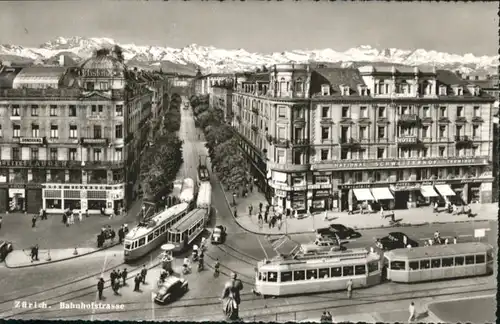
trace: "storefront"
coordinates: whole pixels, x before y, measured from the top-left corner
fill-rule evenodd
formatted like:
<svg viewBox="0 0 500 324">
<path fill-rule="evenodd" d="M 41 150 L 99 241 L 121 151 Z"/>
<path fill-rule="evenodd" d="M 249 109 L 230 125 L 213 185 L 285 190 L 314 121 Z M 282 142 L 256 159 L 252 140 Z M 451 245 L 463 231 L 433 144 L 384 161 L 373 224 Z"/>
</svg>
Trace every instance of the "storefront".
<svg viewBox="0 0 500 324">
<path fill-rule="evenodd" d="M 8 211 L 8 203 L 9 201 L 7 184 L 1 184 L 2 187 L 0 187 L 0 213 L 4 213 Z"/>
<path fill-rule="evenodd" d="M 42 207 L 42 189 L 41 184 L 37 183 L 38 184 L 30 183 L 26 185 L 26 204 L 27 212 L 30 213 L 39 213 L 39 212 Z"/>
<path fill-rule="evenodd" d="M 394 210 L 403 209 L 409 209 L 418 207 L 420 204 L 424 203 L 425 199 L 421 196 L 420 190 L 421 184 L 417 182 L 399 182 L 394 184 L 389 186 L 389 187 L 394 194 Z"/>
<path fill-rule="evenodd" d="M 26 209 L 25 203 L 26 201 L 26 191 L 23 184 L 22 187 L 11 187 L 16 185 L 11 185 L 8 190 L 9 200 L 9 212 L 24 212 Z"/>
<path fill-rule="evenodd" d="M 302 213 L 308 211 L 306 210 L 307 206 L 306 201 L 307 200 L 306 191 L 292 191 L 291 193 L 290 191 L 291 197 L 291 206 L 292 210 L 299 212 L 297 213 Z"/>
<path fill-rule="evenodd" d="M 331 210 L 332 206 L 332 200 L 331 196 L 330 191 L 329 189 L 315 189 L 317 190 L 313 190 L 312 205 L 312 211 L 318 211 Z"/>
<path fill-rule="evenodd" d="M 277 189 L 273 189 L 274 192 L 272 196 L 271 204 L 276 207 L 279 207 L 280 210 L 286 210 L 287 193 L 288 192 L 283 190 Z"/>
</svg>

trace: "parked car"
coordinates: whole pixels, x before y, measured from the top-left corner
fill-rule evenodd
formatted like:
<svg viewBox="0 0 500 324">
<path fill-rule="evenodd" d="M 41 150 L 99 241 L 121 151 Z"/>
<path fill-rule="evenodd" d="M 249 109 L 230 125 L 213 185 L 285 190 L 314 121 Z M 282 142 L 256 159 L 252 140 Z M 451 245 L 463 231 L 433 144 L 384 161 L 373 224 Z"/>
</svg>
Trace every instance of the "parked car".
<svg viewBox="0 0 500 324">
<path fill-rule="evenodd" d="M 338 251 L 343 249 L 341 245 L 337 239 L 328 237 L 319 237 L 314 240 L 314 242 L 307 244 L 302 244 L 301 247 L 301 252 L 306 254 L 309 253 L 313 253 L 333 251 Z"/>
<path fill-rule="evenodd" d="M 13 251 L 13 246 L 11 242 L 5 241 L 1 240 L 3 241 L 0 241 L 0 261 L 4 261 L 6 257 L 9 253 Z"/>
<path fill-rule="evenodd" d="M 362 236 L 361 235 L 361 234 L 353 229 L 340 224 L 332 224 L 329 226 L 330 227 L 317 229 L 316 232 L 318 236 L 324 236 L 333 237 L 338 236 L 338 238 L 342 240 L 345 239 L 349 239 Z"/>
<path fill-rule="evenodd" d="M 224 242 L 227 234 L 226 232 L 226 228 L 224 226 L 220 225 L 219 225 L 215 227 L 212 233 L 211 240 L 212 244 L 220 244 Z"/>
<path fill-rule="evenodd" d="M 175 300 L 183 296 L 188 290 L 188 283 L 186 279 L 173 276 L 168 276 L 162 284 L 160 284 L 155 296 L 154 301 L 159 304 L 166 304 Z"/>
<path fill-rule="evenodd" d="M 415 240 L 411 239 L 405 234 L 401 232 L 391 232 L 386 236 L 377 240 L 376 245 L 379 248 L 383 250 L 391 250 L 400 248 L 404 248 L 410 245 L 413 247 L 418 247 L 419 245 Z M 404 237 L 406 237 L 406 245 L 405 241 Z"/>
</svg>

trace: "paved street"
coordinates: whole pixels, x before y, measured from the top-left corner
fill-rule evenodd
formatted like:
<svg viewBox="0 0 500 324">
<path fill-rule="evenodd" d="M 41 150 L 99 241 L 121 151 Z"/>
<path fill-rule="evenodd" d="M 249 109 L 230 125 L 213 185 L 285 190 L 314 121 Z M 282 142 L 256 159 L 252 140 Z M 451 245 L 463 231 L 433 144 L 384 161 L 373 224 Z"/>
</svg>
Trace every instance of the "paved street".
<svg viewBox="0 0 500 324">
<path fill-rule="evenodd" d="M 497 307 L 496 294 L 485 297 L 481 297 L 470 299 L 463 299 L 441 302 L 434 302 L 428 306 L 430 311 L 444 322 L 451 323 L 456 323 L 461 322 L 466 323 L 491 323 L 496 322 L 496 318 L 495 314 Z"/>
</svg>

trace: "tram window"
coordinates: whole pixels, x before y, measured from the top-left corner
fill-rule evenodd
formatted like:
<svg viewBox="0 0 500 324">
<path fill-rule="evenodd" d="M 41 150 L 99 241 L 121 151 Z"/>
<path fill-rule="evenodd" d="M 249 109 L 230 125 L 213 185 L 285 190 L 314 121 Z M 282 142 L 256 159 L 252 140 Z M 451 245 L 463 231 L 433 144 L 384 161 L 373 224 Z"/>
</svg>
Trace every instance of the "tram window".
<svg viewBox="0 0 500 324">
<path fill-rule="evenodd" d="M 144 237 L 142 238 L 140 238 L 139 241 L 138 245 L 139 247 L 145 245 L 145 242 L 146 238 Z"/>
<path fill-rule="evenodd" d="M 163 226 L 160 227 L 160 233 L 164 233 L 166 228 L 164 224 Z"/>
<path fill-rule="evenodd" d="M 188 235 L 191 235 L 193 232 L 193 228 L 192 228 L 188 230 Z"/>
<path fill-rule="evenodd" d="M 464 265 L 464 257 L 455 257 L 455 266 L 459 266 Z"/>
<path fill-rule="evenodd" d="M 139 242 L 135 241 L 132 243 L 132 249 L 138 248 L 137 247 L 137 243 Z"/>
<path fill-rule="evenodd" d="M 421 260 L 420 263 L 420 269 L 429 269 L 430 267 L 430 261 L 428 260 Z"/>
<path fill-rule="evenodd" d="M 474 264 L 474 259 L 475 259 L 473 255 L 468 255 L 470 256 L 466 256 L 465 259 L 465 264 L 467 265 Z"/>
<path fill-rule="evenodd" d="M 300 280 L 304 280 L 305 278 L 305 271 L 303 270 L 297 270 L 299 271 L 294 271 L 293 274 L 293 280 L 295 281 Z"/>
<path fill-rule="evenodd" d="M 131 245 L 132 244 L 129 243 L 125 244 L 125 249 L 129 250 L 130 248 L 131 250 Z"/>
<path fill-rule="evenodd" d="M 332 268 L 331 269 L 331 277 L 341 277 L 342 275 L 342 268 L 340 267 L 334 267 Z"/>
<path fill-rule="evenodd" d="M 409 269 L 412 270 L 419 270 L 419 262 L 417 261 L 410 261 L 409 264 Z"/>
<path fill-rule="evenodd" d="M 258 272 L 258 280 L 261 281 L 262 281 L 262 277 L 263 277 L 261 272 Z"/>
<path fill-rule="evenodd" d="M 152 241 L 154 237 L 154 233 L 152 233 L 148 235 L 148 242 L 151 242 Z"/>
<path fill-rule="evenodd" d="M 184 240 L 187 236 L 187 232 L 183 232 L 182 235 L 182 240 Z"/>
<path fill-rule="evenodd" d="M 160 231 L 158 228 L 156 231 L 155 229 L 154 236 L 155 238 L 159 236 Z"/>
<path fill-rule="evenodd" d="M 317 269 L 312 269 L 310 270 L 306 270 L 306 279 L 308 280 L 312 279 L 316 279 L 318 277 L 317 273 Z"/>
<path fill-rule="evenodd" d="M 485 256 L 481 254 L 482 255 L 476 255 L 476 264 L 481 263 L 485 263 Z"/>
<path fill-rule="evenodd" d="M 375 262 L 372 262 L 368 263 L 368 271 L 371 272 L 369 273 L 374 272 L 379 270 L 379 264 L 376 260 Z"/>
<path fill-rule="evenodd" d="M 390 264 L 390 269 L 393 270 L 405 270 L 406 266 L 405 268 L 406 264 L 405 261 L 392 261 Z"/>
<path fill-rule="evenodd" d="M 453 258 L 443 258 L 442 261 L 442 267 L 449 267 L 453 266 Z"/>
<path fill-rule="evenodd" d="M 431 267 L 434 268 L 440 268 L 441 266 L 441 259 L 432 259 L 431 262 Z"/>
<path fill-rule="evenodd" d="M 366 274 L 366 266 L 364 265 L 356 265 L 355 268 L 355 275 L 361 275 Z"/>
<path fill-rule="evenodd" d="M 277 282 L 277 272 L 269 272 L 268 275 L 268 282 Z"/>
<path fill-rule="evenodd" d="M 487 254 L 487 261 L 492 261 L 493 259 L 493 252 L 489 251 Z"/>
<path fill-rule="evenodd" d="M 352 276 L 354 273 L 354 267 L 352 266 L 344 266 L 343 269 L 343 276 Z"/>
<path fill-rule="evenodd" d="M 290 271 L 284 271 L 286 272 L 281 272 L 281 282 L 289 282 L 293 280 L 292 272 Z"/>
<path fill-rule="evenodd" d="M 320 279 L 325 278 L 329 278 L 330 276 L 330 269 L 328 268 L 321 268 L 323 269 L 319 269 L 319 277 Z"/>
</svg>

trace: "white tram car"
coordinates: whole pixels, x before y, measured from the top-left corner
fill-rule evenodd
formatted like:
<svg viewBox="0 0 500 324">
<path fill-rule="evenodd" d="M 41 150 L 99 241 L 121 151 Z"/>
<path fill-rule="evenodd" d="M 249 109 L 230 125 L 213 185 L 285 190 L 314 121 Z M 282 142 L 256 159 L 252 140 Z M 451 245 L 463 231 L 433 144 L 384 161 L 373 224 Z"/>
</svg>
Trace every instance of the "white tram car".
<svg viewBox="0 0 500 324">
<path fill-rule="evenodd" d="M 394 282 L 407 283 L 466 277 L 479 276 L 493 273 L 494 266 L 493 247 L 488 244 L 477 242 L 442 245 L 437 245 L 407 249 L 395 249 L 384 254 L 384 269 L 387 273 L 387 279 Z"/>
<path fill-rule="evenodd" d="M 129 231 L 124 240 L 124 258 L 126 262 L 137 259 L 147 254 L 151 251 L 164 243 L 167 236 L 167 230 L 185 216 L 189 210 L 189 203 L 180 203 L 182 204 L 175 205 L 161 212 L 144 222 L 142 222 L 136 227 Z"/>
<path fill-rule="evenodd" d="M 181 219 L 170 227 L 167 232 L 167 242 L 173 244 L 175 247 L 173 252 L 178 253 L 186 250 L 193 241 L 204 231 L 208 218 L 208 213 L 207 209 L 201 209 L 197 208 L 188 213 L 187 216 Z"/>
<path fill-rule="evenodd" d="M 180 195 L 180 200 L 181 202 L 192 203 L 194 200 L 196 192 L 195 184 L 194 180 L 190 178 L 187 178 L 183 180 L 182 189 Z"/>
<path fill-rule="evenodd" d="M 200 185 L 198 192 L 198 195 L 196 203 L 196 207 L 202 209 L 206 209 L 210 212 L 211 206 L 212 188 L 210 183 L 208 182 L 202 182 Z"/>
<path fill-rule="evenodd" d="M 257 266 L 254 292 L 263 296 L 278 296 L 322 292 L 346 289 L 348 279 L 352 280 L 353 288 L 367 287 L 379 284 L 381 280 L 381 256 L 377 253 L 369 252 L 363 248 L 343 251 L 320 253 L 313 255 L 298 255 L 289 259 L 281 257 L 270 260 L 260 261 Z"/>
</svg>

